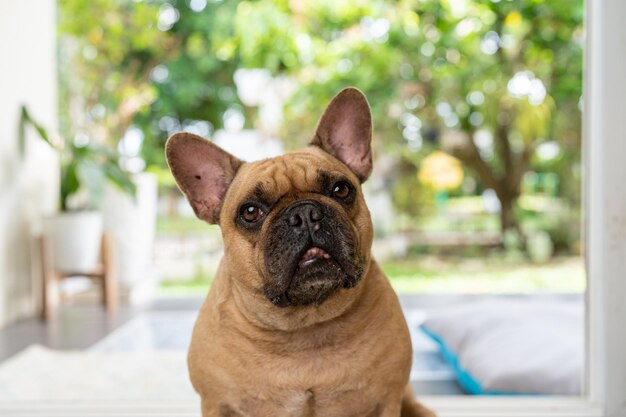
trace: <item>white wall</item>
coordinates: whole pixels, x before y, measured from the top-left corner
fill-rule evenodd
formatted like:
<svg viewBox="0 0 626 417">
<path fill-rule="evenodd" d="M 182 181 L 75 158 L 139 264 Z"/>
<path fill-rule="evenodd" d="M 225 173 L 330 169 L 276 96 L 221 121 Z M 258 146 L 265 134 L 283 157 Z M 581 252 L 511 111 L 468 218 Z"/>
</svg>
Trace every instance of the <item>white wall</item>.
<svg viewBox="0 0 626 417">
<path fill-rule="evenodd" d="M 53 212 L 56 207 L 56 193 L 58 181 L 58 171 L 55 153 L 31 132 L 26 143 L 26 154 L 21 158 L 19 154 L 17 138 L 20 104 L 26 104 L 32 115 L 44 125 L 52 129 L 57 129 L 56 17 L 56 2 L 52 0 L 29 0 L 25 1 L 0 1 L 0 326 L 19 318 L 36 313 L 40 299 L 40 276 L 32 237 L 39 229 L 42 215 Z"/>
</svg>

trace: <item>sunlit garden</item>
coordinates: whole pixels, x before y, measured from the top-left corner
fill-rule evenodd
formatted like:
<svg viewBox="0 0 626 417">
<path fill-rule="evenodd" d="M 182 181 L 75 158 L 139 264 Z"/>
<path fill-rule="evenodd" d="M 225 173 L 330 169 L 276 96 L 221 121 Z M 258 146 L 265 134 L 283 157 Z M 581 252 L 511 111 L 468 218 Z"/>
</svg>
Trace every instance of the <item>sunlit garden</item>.
<svg viewBox="0 0 626 417">
<path fill-rule="evenodd" d="M 183 129 L 209 138 L 243 159 L 258 159 L 307 145 L 326 102 L 345 86 L 356 86 L 368 96 L 374 119 L 375 172 L 364 186 L 375 226 L 374 253 L 397 291 L 412 293 L 492 293 L 581 292 L 585 289 L 581 233 L 582 2 L 531 0 L 403 0 L 392 3 L 380 0 L 320 1 L 285 0 L 231 1 L 206 0 L 98 1 L 61 0 L 60 5 L 60 59 L 61 133 L 79 148 L 96 143 L 116 151 L 123 173 L 113 177 L 147 175 L 159 184 L 155 253 L 160 295 L 202 295 L 208 290 L 221 253 L 220 229 L 197 220 L 171 178 L 164 157 L 164 143 L 170 135 Z M 98 204 L 84 197 L 68 199 L 67 204 Z M 77 169 L 76 190 L 86 172 Z"/>
</svg>

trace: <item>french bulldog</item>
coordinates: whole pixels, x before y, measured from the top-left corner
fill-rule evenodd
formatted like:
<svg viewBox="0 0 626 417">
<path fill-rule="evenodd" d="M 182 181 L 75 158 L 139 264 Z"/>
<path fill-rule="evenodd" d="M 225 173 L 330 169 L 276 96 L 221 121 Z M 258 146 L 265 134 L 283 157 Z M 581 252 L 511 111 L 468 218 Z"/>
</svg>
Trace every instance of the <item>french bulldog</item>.
<svg viewBox="0 0 626 417">
<path fill-rule="evenodd" d="M 176 133 L 166 143 L 167 161 L 178 186 L 186 196 L 198 218 L 212 224 L 219 224 L 223 235 L 224 253 L 211 288 L 196 321 L 188 354 L 190 380 L 200 396 L 203 417 L 427 417 L 435 414 L 415 400 L 408 383 L 412 359 L 412 349 L 408 329 L 397 297 L 380 267 L 372 257 L 373 225 L 360 187 L 372 171 L 372 122 L 370 108 L 365 96 L 356 88 L 346 88 L 334 97 L 322 115 L 310 145 L 305 149 L 255 162 L 243 162 L 206 139 L 190 133 Z"/>
</svg>

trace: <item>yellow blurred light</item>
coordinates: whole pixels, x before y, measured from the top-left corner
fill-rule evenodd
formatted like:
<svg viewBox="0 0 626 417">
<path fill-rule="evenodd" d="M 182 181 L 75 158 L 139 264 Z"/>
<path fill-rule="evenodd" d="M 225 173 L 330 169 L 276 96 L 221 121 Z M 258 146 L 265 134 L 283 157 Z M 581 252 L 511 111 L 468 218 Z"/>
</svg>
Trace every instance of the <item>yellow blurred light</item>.
<svg viewBox="0 0 626 417">
<path fill-rule="evenodd" d="M 507 15 L 505 19 L 505 23 L 507 26 L 514 27 L 519 27 L 522 21 L 522 17 L 520 13 L 516 11 L 513 11 Z"/>
<path fill-rule="evenodd" d="M 424 159 L 418 172 L 418 178 L 421 183 L 428 185 L 437 191 L 450 190 L 459 187 L 463 181 L 464 175 L 462 164 L 460 160 L 442 151 L 435 151 L 429 155 Z"/>
</svg>

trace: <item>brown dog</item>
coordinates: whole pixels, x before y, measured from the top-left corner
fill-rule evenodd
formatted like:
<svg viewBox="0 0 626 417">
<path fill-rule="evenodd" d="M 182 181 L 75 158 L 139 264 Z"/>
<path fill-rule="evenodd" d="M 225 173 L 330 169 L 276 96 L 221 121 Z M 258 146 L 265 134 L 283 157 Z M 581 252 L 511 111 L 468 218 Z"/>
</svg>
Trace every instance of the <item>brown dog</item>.
<svg viewBox="0 0 626 417">
<path fill-rule="evenodd" d="M 361 91 L 350 88 L 342 91 L 331 102 L 320 120 L 311 146 L 303 150 L 252 163 L 244 163 L 203 138 L 187 133 L 174 134 L 168 141 L 166 148 L 167 159 L 174 177 L 200 219 L 221 225 L 224 243 L 224 255 L 213 284 L 196 322 L 188 359 L 191 381 L 202 398 L 202 417 L 280 417 L 284 416 L 351 417 L 434 416 L 432 412 L 415 401 L 408 384 L 412 353 L 408 329 L 397 298 L 384 274 L 371 256 L 373 229 L 369 212 L 363 197 L 360 184 L 368 178 L 372 170 L 371 143 L 372 126 L 369 105 Z"/>
</svg>

